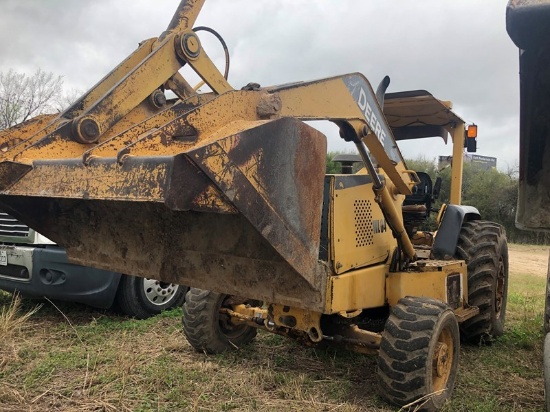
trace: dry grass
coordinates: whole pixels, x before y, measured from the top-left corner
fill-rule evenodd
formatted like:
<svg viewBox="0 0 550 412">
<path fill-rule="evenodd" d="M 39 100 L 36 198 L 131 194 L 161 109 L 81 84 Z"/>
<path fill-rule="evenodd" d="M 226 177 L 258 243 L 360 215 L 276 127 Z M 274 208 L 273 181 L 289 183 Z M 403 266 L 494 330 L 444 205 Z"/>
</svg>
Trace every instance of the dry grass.
<svg viewBox="0 0 550 412">
<path fill-rule="evenodd" d="M 40 309 L 40 305 L 24 313 L 20 313 L 21 305 L 21 297 L 15 293 L 12 297 L 11 302 L 7 306 L 3 306 L 0 310 L 0 335 L 8 340 L 15 334 L 21 331 L 22 328 L 26 326 L 28 319 L 36 313 Z"/>
<path fill-rule="evenodd" d="M 0 307 L 0 371 L 13 359 L 17 359 L 17 342 L 22 334 L 23 329 L 29 326 L 28 321 L 41 307 L 37 306 L 21 313 L 21 297 L 15 293 L 8 304 Z M 8 386 L 5 390 L 11 390 Z"/>
<path fill-rule="evenodd" d="M 344 412 L 395 411 L 376 396 L 376 358 L 342 351 L 308 349 L 278 336 L 261 333 L 252 345 L 222 356 L 209 356 L 193 351 L 180 332 L 180 310 L 145 321 L 137 321 L 81 306 L 57 303 L 59 311 L 47 302 L 38 314 L 28 314 L 36 309 L 27 301 L 16 303 L 8 294 L 0 294 L 0 306 L 4 305 L 0 329 L 2 347 L 10 347 L 10 353 L 0 370 L 0 411 L 238 411 L 337 411 Z M 539 411 L 543 409 L 542 376 L 542 310 L 545 280 L 541 276 L 512 273 L 506 336 L 489 347 L 462 346 L 459 377 L 452 401 L 444 411 Z M 4 327 L 4 318 L 11 319 L 10 326 Z"/>
</svg>

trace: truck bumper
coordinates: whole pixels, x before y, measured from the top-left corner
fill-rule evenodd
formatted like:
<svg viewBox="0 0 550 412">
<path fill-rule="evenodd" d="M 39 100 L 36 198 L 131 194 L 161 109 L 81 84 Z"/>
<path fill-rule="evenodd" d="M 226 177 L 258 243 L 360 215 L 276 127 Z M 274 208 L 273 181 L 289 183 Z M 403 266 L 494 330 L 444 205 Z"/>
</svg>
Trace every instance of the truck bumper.
<svg viewBox="0 0 550 412">
<path fill-rule="evenodd" d="M 56 246 L 38 247 L 0 245 L 0 289 L 12 292 L 17 291 L 26 297 L 47 297 L 51 299 L 62 300 L 82 303 L 101 308 L 109 308 L 113 304 L 121 275 L 120 273 L 113 272 L 72 264 L 68 262 L 65 250 Z"/>
</svg>

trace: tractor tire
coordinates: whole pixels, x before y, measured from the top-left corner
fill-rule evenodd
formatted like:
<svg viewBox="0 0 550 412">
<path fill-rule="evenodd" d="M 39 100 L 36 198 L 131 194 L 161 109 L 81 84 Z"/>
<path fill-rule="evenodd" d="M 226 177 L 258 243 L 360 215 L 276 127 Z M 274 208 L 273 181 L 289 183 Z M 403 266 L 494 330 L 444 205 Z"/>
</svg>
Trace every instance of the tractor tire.
<svg viewBox="0 0 550 412">
<path fill-rule="evenodd" d="M 117 290 L 116 301 L 120 310 L 129 316 L 138 319 L 145 319 L 159 314 L 163 311 L 179 307 L 183 304 L 188 287 L 186 286 L 163 282 L 152 279 L 123 275 L 121 279 Z"/>
<path fill-rule="evenodd" d="M 508 289 L 508 274 L 509 270 L 507 241 L 504 228 L 496 223 L 485 221 L 471 221 L 463 224 L 458 240 L 456 258 L 466 261 L 468 274 L 468 305 L 479 307 L 479 314 L 463 323 L 461 327 L 461 335 L 465 341 L 475 344 L 491 343 L 497 337 L 503 335 Z"/>
<path fill-rule="evenodd" d="M 458 323 L 453 311 L 443 302 L 429 298 L 408 297 L 400 299 L 397 305 L 393 307 L 384 329 L 378 358 L 378 368 L 380 395 L 389 402 L 402 407 L 414 403 L 414 411 L 437 411 L 451 395 L 454 387 L 458 369 L 460 346 L 460 337 Z"/>
<path fill-rule="evenodd" d="M 233 324 L 227 315 L 220 314 L 219 310 L 225 306 L 225 302 L 229 295 L 222 294 L 195 288 L 191 288 L 187 293 L 183 307 L 183 316 L 182 321 L 184 333 L 188 341 L 195 350 L 212 354 L 216 354 L 237 349 L 253 340 L 257 333 L 257 329 L 245 324 Z"/>
</svg>

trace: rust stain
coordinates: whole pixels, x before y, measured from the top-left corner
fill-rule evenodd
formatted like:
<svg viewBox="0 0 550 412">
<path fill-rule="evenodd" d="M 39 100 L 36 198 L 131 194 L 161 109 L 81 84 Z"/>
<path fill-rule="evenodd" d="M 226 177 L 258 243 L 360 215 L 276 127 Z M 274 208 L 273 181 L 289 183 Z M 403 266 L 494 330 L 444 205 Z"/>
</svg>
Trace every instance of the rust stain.
<svg viewBox="0 0 550 412">
<path fill-rule="evenodd" d="M 43 164 L 34 167 L 32 171 L 10 188 L 4 191 L 4 194 L 17 195 L 30 195 L 44 197 L 91 198 L 99 199 L 119 198 L 139 200 L 162 201 L 164 194 L 164 185 L 159 183 L 165 182 L 167 178 L 167 169 L 165 164 L 159 164 L 154 166 L 146 165 L 137 165 L 129 170 L 125 170 L 114 162 L 109 164 L 99 164 L 85 167 L 73 164 Z"/>
</svg>

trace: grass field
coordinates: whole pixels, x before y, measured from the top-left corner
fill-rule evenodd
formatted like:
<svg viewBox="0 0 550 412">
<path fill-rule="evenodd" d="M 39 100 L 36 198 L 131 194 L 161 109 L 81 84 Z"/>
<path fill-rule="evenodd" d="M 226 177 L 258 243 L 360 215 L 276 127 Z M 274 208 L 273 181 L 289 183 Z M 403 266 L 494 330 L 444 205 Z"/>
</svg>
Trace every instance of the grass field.
<svg viewBox="0 0 550 412">
<path fill-rule="evenodd" d="M 16 314 L 11 294 L 0 293 L 0 411 L 306 411 L 395 411 L 376 396 L 376 357 L 359 355 L 343 351 L 309 349 L 275 335 L 261 333 L 253 344 L 229 354 L 210 356 L 194 352 L 181 333 L 180 322 L 181 310 L 176 310 L 145 321 L 138 321 L 78 305 L 44 302 L 35 314 L 36 303 L 23 299 Z M 542 351 L 542 328 L 547 248 L 511 245 L 511 266 L 506 331 L 502 338 L 490 346 L 480 347 L 462 346 L 458 381 L 453 398 L 443 411 L 483 412 L 488 411 L 541 411 L 543 406 Z"/>
</svg>

